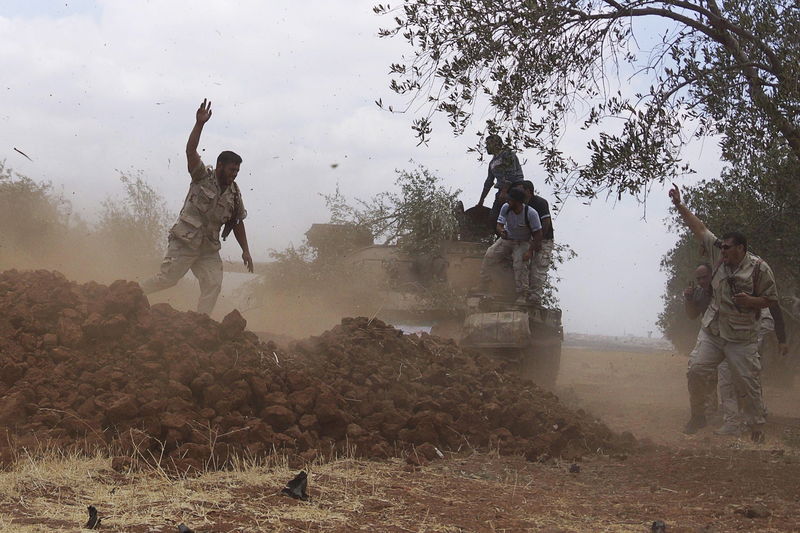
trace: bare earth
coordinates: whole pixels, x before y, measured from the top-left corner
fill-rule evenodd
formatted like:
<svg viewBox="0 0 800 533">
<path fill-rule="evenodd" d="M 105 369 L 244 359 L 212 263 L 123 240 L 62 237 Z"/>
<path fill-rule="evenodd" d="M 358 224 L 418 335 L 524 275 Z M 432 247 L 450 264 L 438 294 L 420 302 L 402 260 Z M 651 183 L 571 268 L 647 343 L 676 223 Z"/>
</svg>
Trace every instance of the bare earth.
<svg viewBox="0 0 800 533">
<path fill-rule="evenodd" d="M 569 404 L 592 412 L 617 431 L 632 431 L 637 437 L 650 439 L 654 444 L 630 456 L 594 455 L 579 462 L 580 472 L 569 473 L 570 465 L 553 460 L 539 463 L 488 454 L 457 454 L 419 468 L 399 459 L 385 462 L 344 459 L 310 467 L 309 502 L 296 501 L 279 494 L 283 484 L 296 472 L 284 463 L 254 466 L 245 463 L 231 472 L 210 472 L 197 478 L 173 479 L 156 470 L 123 474 L 112 471 L 108 458 L 60 458 L 20 461 L 12 471 L 0 473 L 0 531 L 76 531 L 86 520 L 86 505 L 96 504 L 103 519 L 103 531 L 175 531 L 182 521 L 197 531 L 465 532 L 470 531 L 649 531 L 653 520 L 663 520 L 671 531 L 800 531 L 800 417 L 800 391 L 765 390 L 770 416 L 768 443 L 756 446 L 743 439 L 716 437 L 709 428 L 693 438 L 680 433 L 688 413 L 685 380 L 686 358 L 665 353 L 618 352 L 572 348 L 565 350 L 558 395 Z"/>
</svg>

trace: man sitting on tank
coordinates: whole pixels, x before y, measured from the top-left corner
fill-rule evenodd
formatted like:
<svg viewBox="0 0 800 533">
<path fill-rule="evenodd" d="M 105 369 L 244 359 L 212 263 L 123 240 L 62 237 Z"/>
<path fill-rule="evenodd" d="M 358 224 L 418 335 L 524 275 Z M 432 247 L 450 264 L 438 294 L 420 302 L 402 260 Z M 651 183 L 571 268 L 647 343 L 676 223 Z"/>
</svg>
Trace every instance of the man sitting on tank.
<svg viewBox="0 0 800 533">
<path fill-rule="evenodd" d="M 535 251 L 541 248 L 543 235 L 541 220 L 536 210 L 525 203 L 526 197 L 522 190 L 516 188 L 510 190 L 508 194 L 508 202 L 501 207 L 497 222 L 497 231 L 500 236 L 486 252 L 482 263 L 480 275 L 481 281 L 479 292 L 487 292 L 491 283 L 491 274 L 498 264 L 511 257 L 513 267 L 517 302 L 521 304 L 527 303 L 530 293 L 529 287 L 530 277 L 530 262 Z"/>
</svg>

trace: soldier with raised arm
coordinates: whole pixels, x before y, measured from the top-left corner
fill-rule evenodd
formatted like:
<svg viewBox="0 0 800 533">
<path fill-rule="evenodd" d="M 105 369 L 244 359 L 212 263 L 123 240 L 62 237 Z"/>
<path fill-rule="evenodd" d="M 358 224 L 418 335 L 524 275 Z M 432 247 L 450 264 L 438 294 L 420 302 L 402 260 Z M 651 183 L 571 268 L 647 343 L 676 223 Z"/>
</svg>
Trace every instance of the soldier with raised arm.
<svg viewBox="0 0 800 533">
<path fill-rule="evenodd" d="M 702 318 L 696 351 L 687 375 L 691 409 L 691 417 L 685 428 L 686 433 L 691 434 L 706 426 L 705 405 L 720 363 L 726 361 L 729 366 L 734 385 L 739 395 L 744 420 L 754 442 L 763 442 L 765 417 L 760 378 L 761 366 L 757 350 L 761 311 L 779 300 L 773 273 L 766 262 L 748 251 L 746 237 L 738 232 L 728 232 L 718 239 L 682 202 L 678 187 L 674 185 L 669 194 L 684 223 L 708 252 L 712 267 L 710 300 Z"/>
<path fill-rule="evenodd" d="M 196 113 L 196 121 L 186 145 L 187 167 L 192 180 L 177 222 L 169 231 L 167 252 L 162 262 L 159 273 L 141 284 L 144 292 L 148 294 L 174 286 L 190 269 L 199 281 L 201 292 L 197 307 L 198 312 L 211 314 L 221 290 L 223 266 L 219 253 L 221 246 L 219 237 L 221 228 L 225 228 L 222 233 L 223 239 L 232 231 L 242 250 L 242 259 L 248 270 L 253 272 L 253 264 L 248 245 L 244 222 L 247 213 L 242 202 L 241 191 L 235 182 L 243 158 L 231 151 L 222 151 L 217 158 L 215 167 L 205 166 L 197 150 L 204 125 L 212 117 L 211 104 L 204 99 Z"/>
</svg>

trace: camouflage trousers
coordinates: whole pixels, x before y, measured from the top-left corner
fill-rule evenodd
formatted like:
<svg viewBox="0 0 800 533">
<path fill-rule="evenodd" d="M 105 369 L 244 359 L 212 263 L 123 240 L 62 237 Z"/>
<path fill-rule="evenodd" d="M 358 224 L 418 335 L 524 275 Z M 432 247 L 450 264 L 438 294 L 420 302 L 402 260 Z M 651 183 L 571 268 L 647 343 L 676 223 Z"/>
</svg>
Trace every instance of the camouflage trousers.
<svg viewBox="0 0 800 533">
<path fill-rule="evenodd" d="M 544 240 L 541 244 L 541 249 L 535 253 L 530 266 L 530 298 L 532 302 L 540 303 L 542 298 L 544 289 L 547 282 L 547 278 L 550 267 L 552 263 L 552 257 L 554 249 L 554 240 Z"/>
<path fill-rule="evenodd" d="M 751 427 L 765 423 L 765 414 L 760 377 L 761 367 L 757 342 L 745 343 L 729 342 L 702 329 L 699 332 L 697 345 L 692 355 L 687 376 L 692 416 L 704 415 L 708 397 L 712 394 L 717 378 L 722 380 L 720 394 L 726 418 L 733 412 L 737 418 L 740 407 L 745 424 Z M 719 367 L 722 363 L 726 363 L 721 372 Z"/>
<path fill-rule="evenodd" d="M 190 269 L 199 282 L 201 291 L 196 310 L 201 313 L 210 314 L 215 305 L 221 290 L 223 275 L 223 265 L 218 251 L 198 250 L 193 250 L 176 240 L 170 239 L 166 254 L 161 264 L 159 273 L 141 283 L 142 288 L 146 295 L 169 288 L 177 284 Z"/>
<path fill-rule="evenodd" d="M 717 366 L 717 379 L 718 397 L 715 391 L 710 391 L 706 406 L 708 412 L 716 411 L 718 402 L 722 412 L 723 423 L 741 426 L 745 424 L 740 411 L 739 398 L 735 388 L 732 373 L 726 360 Z M 761 326 L 758 335 L 758 356 L 760 363 L 766 337 L 775 332 L 768 326 Z M 689 363 L 690 368 L 697 355 L 700 342 L 698 337 L 698 342 L 690 354 Z M 762 404 L 766 413 L 767 409 L 762 396 Z"/>
<path fill-rule="evenodd" d="M 530 261 L 525 261 L 523 257 L 530 247 L 530 241 L 518 241 L 500 238 L 496 240 L 494 244 L 487 249 L 482 262 L 480 273 L 481 285 L 487 288 L 490 284 L 493 271 L 497 270 L 501 262 L 511 257 L 514 272 L 515 288 L 518 295 L 527 296 L 529 291 L 530 275 Z"/>
</svg>

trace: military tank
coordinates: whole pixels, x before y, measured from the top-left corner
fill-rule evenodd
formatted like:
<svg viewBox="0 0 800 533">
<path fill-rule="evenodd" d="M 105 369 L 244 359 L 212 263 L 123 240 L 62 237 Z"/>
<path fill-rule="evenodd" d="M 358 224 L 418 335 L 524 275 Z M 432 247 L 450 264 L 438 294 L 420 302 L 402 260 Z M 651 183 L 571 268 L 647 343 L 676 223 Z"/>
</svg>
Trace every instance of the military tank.
<svg viewBox="0 0 800 533">
<path fill-rule="evenodd" d="M 459 225 L 458 234 L 445 241 L 437 254 L 411 257 L 398 246 L 373 244 L 364 234 L 354 234 L 353 227 L 315 223 L 306 235 L 309 243 L 323 260 L 342 260 L 358 275 L 360 282 L 368 285 L 380 293 L 378 300 L 382 302 L 378 315 L 381 319 L 402 327 L 430 328 L 432 334 L 455 339 L 462 346 L 487 352 L 516 364 L 522 374 L 541 385 L 549 387 L 555 384 L 559 369 L 563 336 L 560 309 L 516 303 L 511 265 L 502 265 L 493 276 L 492 291 L 478 294 L 474 290 L 479 284 L 480 267 L 485 252 L 494 240 L 494 227 L 489 221 L 489 208 L 475 207 L 465 211 L 460 203 L 455 210 Z"/>
</svg>

